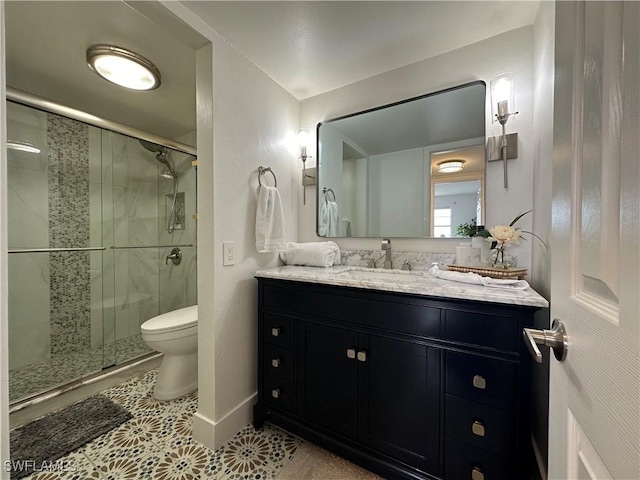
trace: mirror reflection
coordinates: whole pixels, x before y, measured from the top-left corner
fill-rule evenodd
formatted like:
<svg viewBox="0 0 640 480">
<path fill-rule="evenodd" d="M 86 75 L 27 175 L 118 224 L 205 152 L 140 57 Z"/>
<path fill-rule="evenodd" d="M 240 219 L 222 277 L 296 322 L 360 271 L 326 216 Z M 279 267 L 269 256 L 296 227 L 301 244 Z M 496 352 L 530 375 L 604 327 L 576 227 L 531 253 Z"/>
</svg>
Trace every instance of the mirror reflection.
<svg viewBox="0 0 640 480">
<path fill-rule="evenodd" d="M 459 223 L 479 223 L 484 216 L 484 206 L 485 82 L 480 81 L 324 122 L 318 125 L 318 195 L 317 232 L 320 237 L 426 237 L 457 236 Z M 435 221 L 437 209 L 439 213 L 449 207 L 448 230 Z M 440 164 L 453 160 L 462 161 L 462 171 L 445 172 L 451 165 L 441 169 Z"/>
</svg>

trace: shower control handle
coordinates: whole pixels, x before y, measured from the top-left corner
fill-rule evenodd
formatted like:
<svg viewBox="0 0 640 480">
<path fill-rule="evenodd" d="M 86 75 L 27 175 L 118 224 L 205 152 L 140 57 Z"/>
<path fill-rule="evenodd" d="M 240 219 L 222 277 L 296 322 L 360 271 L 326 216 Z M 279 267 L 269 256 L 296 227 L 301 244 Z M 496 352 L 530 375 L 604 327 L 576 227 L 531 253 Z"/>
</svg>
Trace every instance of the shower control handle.
<svg viewBox="0 0 640 480">
<path fill-rule="evenodd" d="M 170 260 L 174 265 L 178 265 L 181 263 L 182 259 L 182 253 L 180 249 L 176 247 L 174 247 L 171 251 L 171 253 L 166 257 L 165 264 L 168 264 Z"/>
</svg>

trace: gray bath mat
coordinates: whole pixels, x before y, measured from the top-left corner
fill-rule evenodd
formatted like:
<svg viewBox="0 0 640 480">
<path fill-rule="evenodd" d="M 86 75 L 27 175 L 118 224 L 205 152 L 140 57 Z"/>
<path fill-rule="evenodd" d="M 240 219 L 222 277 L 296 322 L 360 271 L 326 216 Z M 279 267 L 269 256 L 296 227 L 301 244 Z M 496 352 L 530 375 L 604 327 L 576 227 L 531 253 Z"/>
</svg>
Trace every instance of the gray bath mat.
<svg viewBox="0 0 640 480">
<path fill-rule="evenodd" d="M 127 410 L 101 395 L 96 395 L 40 418 L 10 432 L 11 479 L 21 478 L 43 469 L 50 468 L 53 462 L 130 419 L 132 416 Z"/>
</svg>

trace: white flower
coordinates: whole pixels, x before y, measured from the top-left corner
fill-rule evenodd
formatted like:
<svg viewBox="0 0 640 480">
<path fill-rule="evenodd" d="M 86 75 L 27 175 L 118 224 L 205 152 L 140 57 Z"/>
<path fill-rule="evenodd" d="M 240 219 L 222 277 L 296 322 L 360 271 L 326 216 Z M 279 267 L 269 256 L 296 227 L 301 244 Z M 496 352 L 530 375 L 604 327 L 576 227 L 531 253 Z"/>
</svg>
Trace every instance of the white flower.
<svg viewBox="0 0 640 480">
<path fill-rule="evenodd" d="M 498 247 L 502 247 L 502 245 L 507 245 L 517 243 L 519 239 L 520 235 L 518 230 L 510 226 L 497 225 L 488 230 L 491 235 L 489 239 L 498 242 Z"/>
</svg>

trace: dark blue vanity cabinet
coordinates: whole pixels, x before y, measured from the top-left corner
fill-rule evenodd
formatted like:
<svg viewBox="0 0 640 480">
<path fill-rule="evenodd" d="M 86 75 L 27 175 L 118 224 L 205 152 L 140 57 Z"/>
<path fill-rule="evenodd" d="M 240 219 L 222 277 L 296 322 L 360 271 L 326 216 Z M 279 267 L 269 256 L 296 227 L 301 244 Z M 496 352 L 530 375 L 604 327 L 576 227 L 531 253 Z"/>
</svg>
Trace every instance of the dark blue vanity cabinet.
<svg viewBox="0 0 640 480">
<path fill-rule="evenodd" d="M 258 428 L 267 421 L 320 445 L 387 478 L 470 480 L 513 479 L 528 478 L 530 470 L 530 407 L 529 380 L 530 358 L 521 339 L 522 328 L 531 325 L 536 308 L 494 304 L 264 278 L 259 278 L 259 398 L 254 410 L 254 423 Z"/>
</svg>

